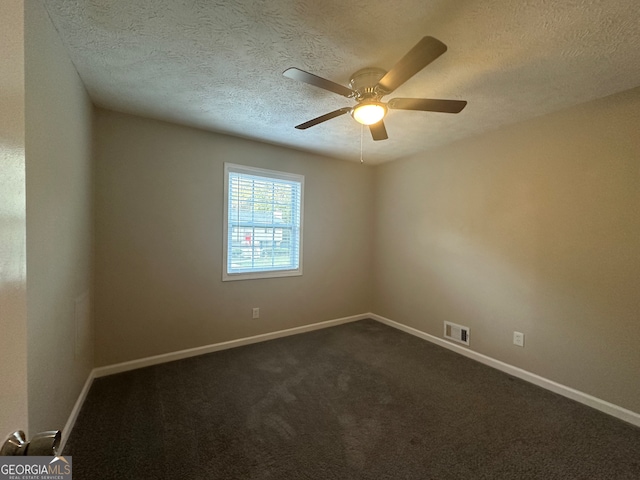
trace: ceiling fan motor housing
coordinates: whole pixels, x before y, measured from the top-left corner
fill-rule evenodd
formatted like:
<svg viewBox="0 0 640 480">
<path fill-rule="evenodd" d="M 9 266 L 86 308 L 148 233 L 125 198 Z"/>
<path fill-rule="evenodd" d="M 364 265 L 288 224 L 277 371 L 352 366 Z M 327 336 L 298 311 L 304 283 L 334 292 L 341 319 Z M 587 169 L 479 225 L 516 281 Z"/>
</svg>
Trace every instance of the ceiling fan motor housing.
<svg viewBox="0 0 640 480">
<path fill-rule="evenodd" d="M 366 68 L 360 70 L 353 74 L 350 80 L 350 88 L 356 92 L 355 100 L 360 101 L 366 100 L 379 101 L 384 94 L 376 88 L 380 79 L 387 73 L 385 70 L 378 68 Z"/>
</svg>

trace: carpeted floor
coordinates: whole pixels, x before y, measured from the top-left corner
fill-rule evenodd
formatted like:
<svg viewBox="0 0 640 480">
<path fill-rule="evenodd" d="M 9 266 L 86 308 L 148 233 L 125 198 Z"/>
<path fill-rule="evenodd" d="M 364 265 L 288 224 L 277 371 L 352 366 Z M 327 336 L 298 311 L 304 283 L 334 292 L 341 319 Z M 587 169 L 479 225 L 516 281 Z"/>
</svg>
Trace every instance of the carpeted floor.
<svg viewBox="0 0 640 480">
<path fill-rule="evenodd" d="M 640 429 L 375 321 L 367 320 L 97 379 L 91 389 L 64 453 L 73 456 L 74 479 L 250 480 L 451 479 L 640 479 Z"/>
</svg>

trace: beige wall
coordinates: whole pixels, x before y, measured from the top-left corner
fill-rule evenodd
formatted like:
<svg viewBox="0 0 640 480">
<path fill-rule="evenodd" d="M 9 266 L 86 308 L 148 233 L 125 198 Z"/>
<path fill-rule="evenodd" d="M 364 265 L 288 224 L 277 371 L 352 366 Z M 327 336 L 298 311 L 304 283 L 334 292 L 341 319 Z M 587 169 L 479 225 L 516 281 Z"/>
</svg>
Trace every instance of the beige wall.
<svg viewBox="0 0 640 480">
<path fill-rule="evenodd" d="M 97 365 L 103 365 L 215 343 L 362 313 L 368 311 L 371 255 L 370 242 L 372 211 L 372 170 L 368 167 L 240 139 L 111 112 L 99 110 L 96 119 L 96 327 Z M 225 161 L 305 175 L 304 275 L 296 277 L 222 282 L 223 165 Z M 260 307 L 261 319 L 251 319 L 252 307 Z"/>
<path fill-rule="evenodd" d="M 640 347 L 640 204 L 640 88 L 627 92 L 470 139 L 402 161 L 385 164 L 375 170 L 376 206 L 374 312 L 441 338 L 445 319 L 471 327 L 471 349 L 640 413 Z M 525 349 L 512 344 L 513 330 L 525 332 Z"/>
<path fill-rule="evenodd" d="M 27 249 L 28 369 L 29 406 L 29 425 L 32 432 L 63 428 L 93 364 L 90 316 L 82 303 L 76 307 L 76 300 L 90 292 L 92 280 L 91 261 L 92 237 L 91 121 L 92 107 L 82 84 L 41 3 L 37 1 L 28 1 L 25 8 L 26 94 L 26 127 Z M 82 342 L 76 350 L 76 332 Z"/>
<path fill-rule="evenodd" d="M 3 0 L 0 4 L 0 43 L 2 50 L 0 56 L 0 386 L 0 442 L 12 431 L 27 428 L 27 343 L 26 298 L 26 250 L 25 241 L 26 223 L 25 200 L 25 143 L 24 39 L 23 0 Z"/>
</svg>

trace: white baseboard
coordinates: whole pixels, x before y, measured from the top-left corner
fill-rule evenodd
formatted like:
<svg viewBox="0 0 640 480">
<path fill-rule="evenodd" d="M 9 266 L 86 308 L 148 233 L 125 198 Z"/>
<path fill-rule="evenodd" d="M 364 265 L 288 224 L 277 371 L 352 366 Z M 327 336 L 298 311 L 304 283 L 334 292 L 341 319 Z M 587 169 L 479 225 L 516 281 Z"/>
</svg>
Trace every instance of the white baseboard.
<svg viewBox="0 0 640 480">
<path fill-rule="evenodd" d="M 92 370 L 89 375 L 85 383 L 66 423 L 62 431 L 61 440 L 58 450 L 59 454 L 63 452 L 68 439 L 89 391 L 95 377 L 94 374 L 94 370 Z"/>
<path fill-rule="evenodd" d="M 321 329 L 370 318 L 387 325 L 458 353 L 479 362 L 598 410 L 634 425 L 640 427 L 640 414 L 621 407 L 524 370 L 455 344 L 373 313 L 366 313 L 273 332 L 164 354 L 97 368 L 92 370 L 76 402 L 62 433 L 61 445 L 59 451 L 63 451 L 84 402 L 94 379 L 105 376 L 200 355 L 260 342 Z"/>
<path fill-rule="evenodd" d="M 366 316 L 387 325 L 438 345 L 511 375 L 598 410 L 629 423 L 640 427 L 640 414 L 564 385 L 558 383 L 522 369 L 503 362 L 458 345 L 453 344 L 447 341 L 416 329 L 399 323 L 376 314 L 371 313 Z"/>
<path fill-rule="evenodd" d="M 370 314 L 360 314 L 298 327 L 258 335 L 189 349 L 144 358 L 102 367 L 95 368 L 92 372 L 96 378 L 154 365 L 173 361 L 246 345 L 307 332 L 365 319 L 370 318 Z"/>
</svg>

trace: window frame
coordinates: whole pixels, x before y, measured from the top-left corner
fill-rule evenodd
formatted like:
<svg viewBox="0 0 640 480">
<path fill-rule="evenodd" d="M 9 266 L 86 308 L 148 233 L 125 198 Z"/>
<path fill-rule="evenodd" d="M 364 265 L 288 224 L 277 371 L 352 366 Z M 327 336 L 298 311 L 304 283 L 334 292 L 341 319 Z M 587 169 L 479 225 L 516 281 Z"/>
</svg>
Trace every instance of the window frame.
<svg viewBox="0 0 640 480">
<path fill-rule="evenodd" d="M 222 281 L 229 281 L 284 277 L 299 276 L 303 275 L 303 234 L 304 212 L 304 175 L 297 174 L 225 162 L 224 169 L 223 230 L 223 248 Z M 229 273 L 228 269 L 229 241 L 229 207 L 230 173 L 236 173 L 300 183 L 299 220 L 298 269 L 283 269 L 260 271 Z"/>
</svg>

